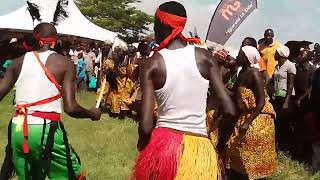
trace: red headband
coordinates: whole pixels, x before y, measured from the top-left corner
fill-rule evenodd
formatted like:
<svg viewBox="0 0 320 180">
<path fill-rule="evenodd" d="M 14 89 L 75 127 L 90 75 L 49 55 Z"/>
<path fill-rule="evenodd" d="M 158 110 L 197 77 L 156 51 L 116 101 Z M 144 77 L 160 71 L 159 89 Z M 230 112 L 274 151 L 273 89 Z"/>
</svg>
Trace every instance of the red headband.
<svg viewBox="0 0 320 180">
<path fill-rule="evenodd" d="M 196 38 L 187 38 L 185 37 L 181 34 L 186 24 L 187 20 L 187 18 L 167 13 L 162 11 L 158 8 L 156 12 L 156 17 L 158 17 L 162 23 L 169 26 L 173 28 L 172 33 L 166 38 L 161 43 L 155 50 L 156 51 L 158 51 L 166 47 L 170 42 L 172 40 L 178 36 L 180 39 L 186 42 L 190 42 L 194 43 L 199 44 L 201 43 L 200 39 Z"/>
<path fill-rule="evenodd" d="M 40 46 L 46 45 L 50 45 L 52 49 L 53 48 L 54 48 L 55 45 L 57 40 L 57 36 L 47 37 L 43 37 L 39 34 L 41 33 L 34 33 L 33 35 L 35 40 L 39 42 Z"/>
</svg>

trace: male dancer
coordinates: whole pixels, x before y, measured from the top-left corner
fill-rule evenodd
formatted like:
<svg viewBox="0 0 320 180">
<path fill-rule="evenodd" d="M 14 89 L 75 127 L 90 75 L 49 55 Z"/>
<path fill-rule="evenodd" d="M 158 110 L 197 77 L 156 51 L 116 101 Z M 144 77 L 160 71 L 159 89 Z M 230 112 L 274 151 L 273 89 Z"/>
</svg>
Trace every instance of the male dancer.
<svg viewBox="0 0 320 180">
<path fill-rule="evenodd" d="M 155 28 L 155 38 L 159 46 L 153 56 L 142 62 L 141 67 L 140 75 L 142 94 L 142 115 L 139 124 L 139 137 L 138 148 L 140 152 L 135 166 L 133 175 L 135 179 L 217 179 L 218 173 L 217 156 L 208 136 L 206 124 L 206 112 L 207 92 L 210 84 L 212 95 L 215 91 L 216 96 L 219 100 L 223 115 L 234 115 L 235 111 L 232 101 L 226 93 L 221 79 L 219 76 L 217 63 L 210 52 L 204 49 L 198 48 L 186 43 L 200 43 L 200 39 L 186 38 L 181 34 L 187 21 L 185 8 L 180 3 L 171 1 L 163 4 L 156 10 Z M 156 128 L 153 128 L 153 120 L 154 100 L 156 97 L 159 108 L 159 116 L 156 124 Z"/>
<path fill-rule="evenodd" d="M 61 103 L 63 99 L 64 111 L 70 116 L 76 118 L 90 118 L 93 120 L 99 120 L 101 116 L 101 111 L 95 108 L 88 110 L 80 106 L 75 99 L 75 90 L 76 74 L 74 65 L 69 59 L 52 51 L 57 40 L 57 32 L 54 26 L 48 23 L 41 23 L 35 27 L 33 34 L 37 44 L 33 51 L 25 54 L 25 55 L 14 60 L 12 65 L 8 69 L 3 80 L 0 81 L 0 100 L 9 92 L 14 85 L 16 86 L 16 114 L 10 123 L 8 129 L 8 144 L 6 148 L 6 157 L 1 169 L 0 179 L 8 179 L 12 177 L 15 171 L 19 179 L 24 180 L 43 180 L 47 177 L 51 179 L 85 179 L 84 175 L 80 172 L 80 162 L 72 148 L 69 146 L 65 130 L 60 118 L 62 112 Z"/>
</svg>

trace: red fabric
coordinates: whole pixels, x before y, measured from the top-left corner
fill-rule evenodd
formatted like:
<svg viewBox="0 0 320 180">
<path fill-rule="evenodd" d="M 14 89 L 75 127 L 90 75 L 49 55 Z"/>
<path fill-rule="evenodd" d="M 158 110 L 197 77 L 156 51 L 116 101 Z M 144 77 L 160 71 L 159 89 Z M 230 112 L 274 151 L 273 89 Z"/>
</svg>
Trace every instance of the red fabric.
<svg viewBox="0 0 320 180">
<path fill-rule="evenodd" d="M 56 37 L 58 36 L 47 37 L 43 37 L 39 34 L 41 33 L 34 33 L 33 35 L 35 40 L 44 42 L 46 44 L 51 44 L 52 42 L 56 42 L 58 38 Z"/>
<path fill-rule="evenodd" d="M 86 179 L 84 173 L 85 172 L 81 172 L 79 176 L 78 175 L 77 180 L 85 180 Z"/>
<path fill-rule="evenodd" d="M 165 180 L 173 180 L 175 177 L 177 172 L 178 160 L 177 160 L 179 152 L 181 151 L 181 145 L 183 138 L 183 134 L 177 133 L 165 128 L 157 128 L 153 130 L 151 138 L 149 142 L 145 148 L 140 152 L 133 172 L 133 179 L 140 180 L 148 180 L 152 179 Z"/>
<path fill-rule="evenodd" d="M 34 33 L 33 35 L 35 40 L 37 40 L 40 44 L 40 46 L 46 45 L 50 45 L 53 48 L 58 38 L 56 37 L 58 36 L 46 37 L 41 37 L 40 33 Z"/>
<path fill-rule="evenodd" d="M 23 150 L 24 154 L 29 152 L 28 143 L 27 145 L 28 131 L 28 126 L 27 122 L 28 110 L 29 107 L 42 105 L 50 103 L 55 101 L 61 98 L 62 97 L 61 93 L 62 89 L 54 77 L 41 61 L 37 52 L 32 52 L 34 53 L 38 61 L 45 73 L 48 78 L 56 87 L 59 91 L 59 92 L 60 93 L 55 96 L 51 97 L 31 103 L 25 104 L 21 104 L 16 106 L 17 111 L 16 112 L 17 117 L 19 115 L 24 116 L 23 129 L 23 134 L 24 138 L 23 143 Z M 49 119 L 53 121 L 60 121 L 60 116 L 59 114 L 59 118 L 56 113 L 50 113 L 52 114 L 47 113 L 45 114 L 41 112 L 38 112 L 30 114 L 36 117 L 40 117 L 45 119 Z"/>
<path fill-rule="evenodd" d="M 172 33 L 164 40 L 161 43 L 155 50 L 155 51 L 159 51 L 164 48 L 167 47 L 171 40 L 172 40 L 177 37 L 186 42 L 189 42 L 199 44 L 201 43 L 200 39 L 196 38 L 187 38 L 185 37 L 181 34 L 186 24 L 187 20 L 187 18 L 163 12 L 158 8 L 156 12 L 156 16 L 162 23 L 171 27 L 172 27 Z"/>
<path fill-rule="evenodd" d="M 46 119 L 52 121 L 54 121 L 59 122 L 61 118 L 61 114 L 53 112 L 36 112 L 29 114 L 32 116 L 41 118 Z M 16 115 L 17 116 L 21 115 L 20 114 L 17 110 Z"/>
<path fill-rule="evenodd" d="M 52 74 L 48 69 L 42 62 L 40 59 L 38 52 L 34 51 L 33 52 L 42 68 L 44 71 L 49 80 L 54 84 L 61 94 L 62 91 L 62 88 L 56 80 Z"/>
</svg>

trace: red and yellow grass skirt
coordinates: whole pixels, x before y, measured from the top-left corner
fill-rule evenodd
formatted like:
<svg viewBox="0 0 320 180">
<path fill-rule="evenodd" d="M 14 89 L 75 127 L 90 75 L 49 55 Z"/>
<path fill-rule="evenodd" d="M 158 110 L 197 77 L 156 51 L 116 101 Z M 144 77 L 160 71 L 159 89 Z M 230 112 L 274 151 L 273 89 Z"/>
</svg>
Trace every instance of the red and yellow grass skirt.
<svg viewBox="0 0 320 180">
<path fill-rule="evenodd" d="M 214 147 L 208 138 L 190 135 L 188 135 L 165 128 L 156 128 L 153 132 L 149 143 L 139 154 L 133 173 L 133 179 L 140 180 L 178 180 L 183 179 L 212 180 L 216 180 L 218 176 L 218 161 L 216 152 Z"/>
</svg>

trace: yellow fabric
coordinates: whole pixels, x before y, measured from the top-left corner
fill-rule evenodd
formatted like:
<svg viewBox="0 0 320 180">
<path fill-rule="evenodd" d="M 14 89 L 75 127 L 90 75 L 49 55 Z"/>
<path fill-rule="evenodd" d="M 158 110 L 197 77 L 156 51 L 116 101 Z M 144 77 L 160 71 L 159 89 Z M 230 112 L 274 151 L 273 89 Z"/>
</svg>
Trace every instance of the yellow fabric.
<svg viewBox="0 0 320 180">
<path fill-rule="evenodd" d="M 217 154 L 213 146 L 208 138 L 193 136 L 188 135 L 184 135 L 183 138 L 181 150 L 181 154 L 178 155 L 179 160 L 178 163 L 177 174 L 174 180 L 188 180 L 186 179 L 195 180 L 193 179 L 202 180 L 216 180 L 218 176 L 218 159 Z"/>
<path fill-rule="evenodd" d="M 111 112 L 114 113 L 120 113 L 121 110 L 129 110 L 129 106 L 132 104 L 135 99 L 136 98 L 131 96 L 131 95 L 134 91 L 134 84 L 131 80 L 130 78 L 124 77 L 117 77 L 117 83 L 118 91 L 116 92 L 114 91 L 110 91 L 110 93 L 108 97 L 107 98 L 107 104 L 110 105 Z"/>
<path fill-rule="evenodd" d="M 122 109 L 123 110 L 130 110 L 129 107 L 135 100 L 137 95 L 135 92 L 136 86 L 135 87 L 135 82 L 130 78 L 136 66 L 130 64 L 126 67 L 119 67 L 117 70 L 119 74 L 120 75 L 116 78 L 117 82 L 118 91 L 116 92 L 112 90 L 108 82 L 106 84 L 106 89 L 105 87 L 103 102 L 108 106 L 109 106 L 112 113 L 120 113 Z M 115 69 L 115 65 L 113 61 L 113 60 L 108 59 L 103 62 L 103 68 L 104 72 Z M 100 87 L 97 92 L 98 95 L 101 91 Z"/>
<path fill-rule="evenodd" d="M 207 127 L 208 133 L 210 137 L 210 139 L 214 147 L 216 147 L 218 142 L 219 135 L 218 134 L 218 128 L 216 126 L 216 114 L 217 114 L 215 110 L 211 110 L 207 112 L 206 120 L 207 124 Z"/>
<path fill-rule="evenodd" d="M 264 45 L 264 43 L 260 44 L 258 48 L 259 51 L 261 55 L 262 59 L 263 60 L 259 62 L 260 66 L 266 67 L 267 75 L 268 73 L 269 78 L 271 78 L 274 72 L 275 68 L 276 64 L 277 66 L 277 60 L 276 62 L 274 56 L 277 49 L 278 48 L 280 47 L 280 43 L 275 41 L 274 43 L 268 46 Z"/>
<path fill-rule="evenodd" d="M 253 92 L 249 89 L 240 86 L 240 98 L 242 102 L 241 108 L 244 113 L 240 117 L 235 126 L 234 130 L 228 143 L 227 144 L 226 159 L 227 157 L 227 166 L 232 169 L 244 175 L 248 176 L 249 179 L 257 179 L 266 177 L 274 174 L 276 166 L 275 134 L 274 120 L 275 114 L 274 110 L 271 104 L 269 102 L 267 97 L 266 99 L 266 103 L 261 113 L 252 123 L 245 135 L 239 135 L 239 131 L 240 127 L 244 124 L 250 115 L 250 111 L 256 106 L 255 102 L 255 98 Z"/>
<path fill-rule="evenodd" d="M 109 70 L 113 70 L 114 68 L 114 64 L 113 60 L 108 59 L 104 61 L 103 64 L 103 70 L 105 71 Z"/>
<path fill-rule="evenodd" d="M 113 70 L 114 68 L 114 64 L 113 60 L 109 59 L 107 59 L 103 61 L 103 71 L 101 75 L 101 79 L 100 82 L 102 83 L 104 81 L 105 77 L 105 73 L 110 70 Z M 110 86 L 108 82 L 107 81 L 106 85 L 103 95 L 103 97 L 102 102 L 106 103 L 108 97 L 106 97 L 110 94 L 108 92 L 110 88 Z M 98 100 L 99 95 L 101 91 L 101 88 L 99 88 L 97 89 L 96 100 Z"/>
</svg>

